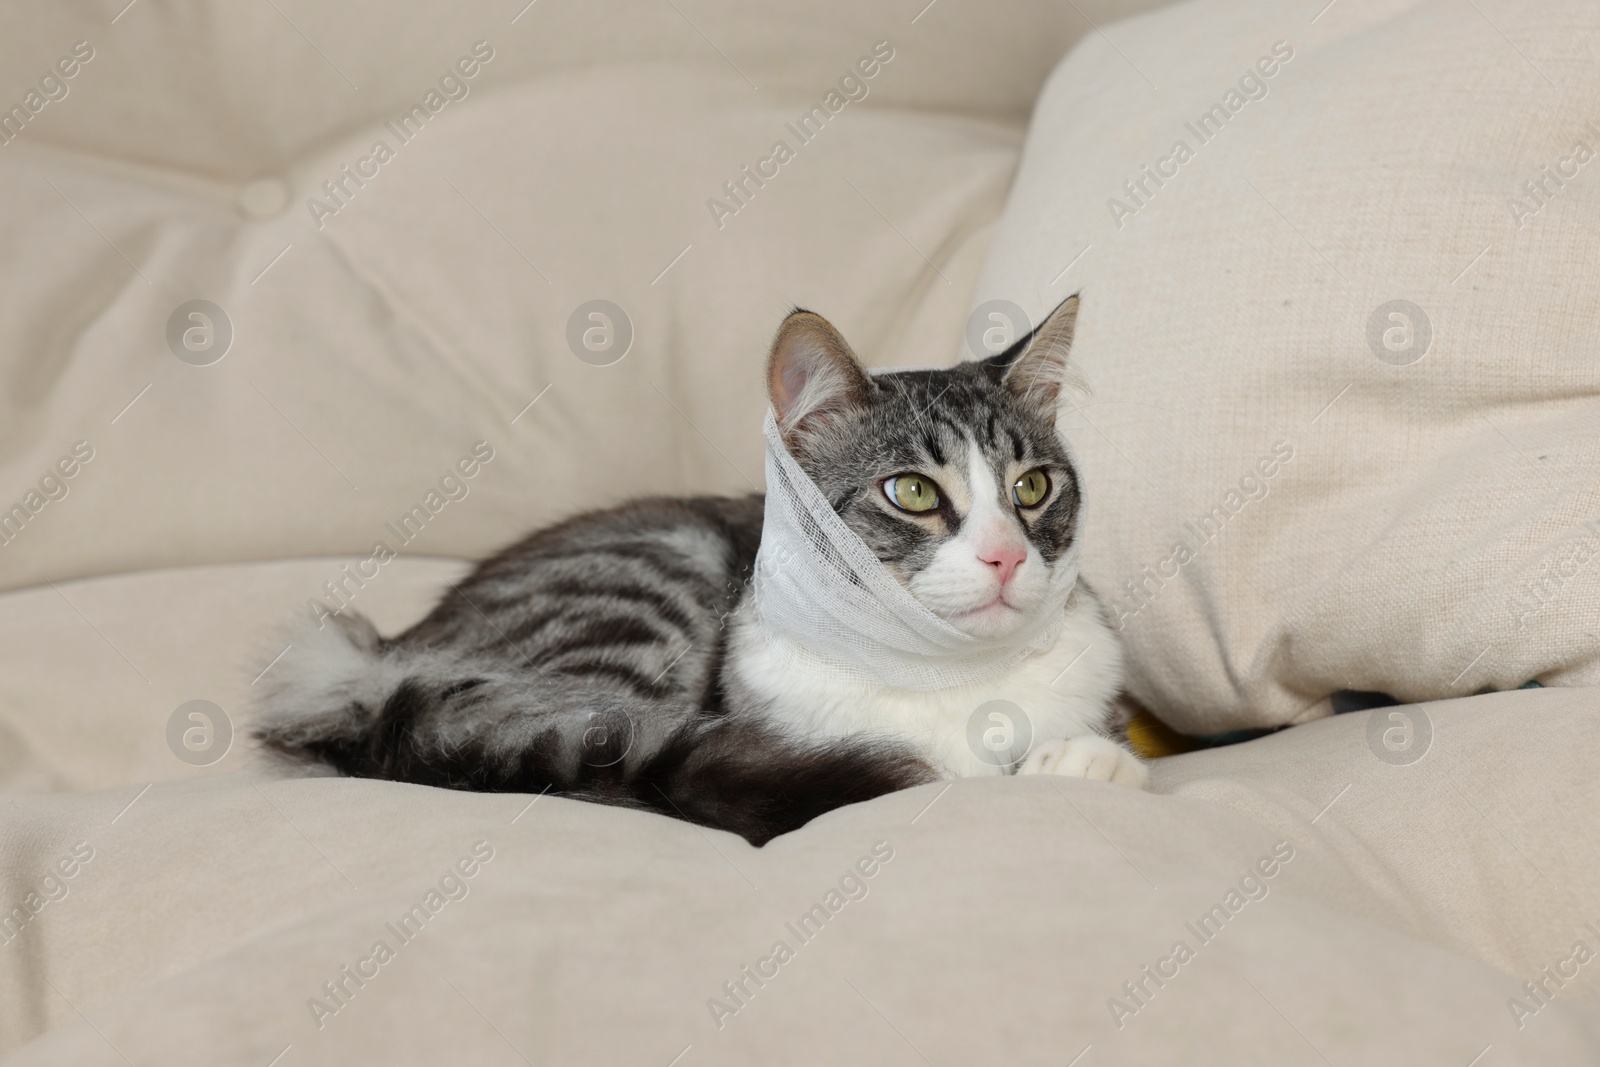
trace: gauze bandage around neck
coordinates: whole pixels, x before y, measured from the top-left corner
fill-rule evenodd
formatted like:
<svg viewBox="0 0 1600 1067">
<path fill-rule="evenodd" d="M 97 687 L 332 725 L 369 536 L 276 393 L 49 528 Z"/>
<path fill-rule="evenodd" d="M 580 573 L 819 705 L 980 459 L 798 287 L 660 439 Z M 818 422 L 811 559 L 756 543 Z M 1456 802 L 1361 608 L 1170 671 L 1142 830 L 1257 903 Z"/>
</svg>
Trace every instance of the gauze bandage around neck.
<svg viewBox="0 0 1600 1067">
<path fill-rule="evenodd" d="M 967 684 L 1000 676 L 1027 656 L 1052 645 L 1063 623 L 1065 606 L 1078 578 L 1078 550 L 1076 542 L 1056 561 L 1046 597 L 1032 617 L 1014 635 L 987 641 L 962 632 L 919 602 L 836 514 L 820 490 L 789 453 L 770 409 L 765 421 L 767 486 L 762 533 L 753 580 L 753 609 L 757 623 L 769 636 L 804 649 L 810 659 L 864 684 L 925 691 Z"/>
</svg>

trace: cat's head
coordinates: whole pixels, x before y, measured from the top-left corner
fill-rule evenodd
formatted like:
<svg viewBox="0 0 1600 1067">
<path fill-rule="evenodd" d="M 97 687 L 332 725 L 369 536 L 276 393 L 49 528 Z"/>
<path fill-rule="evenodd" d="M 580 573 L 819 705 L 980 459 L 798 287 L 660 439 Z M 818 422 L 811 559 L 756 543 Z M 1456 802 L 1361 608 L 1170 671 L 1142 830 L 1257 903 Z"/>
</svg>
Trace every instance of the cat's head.
<svg viewBox="0 0 1600 1067">
<path fill-rule="evenodd" d="M 914 597 L 953 626 L 976 637 L 998 640 L 1025 627 L 1046 602 L 1053 569 L 1078 535 L 1079 479 L 1055 431 L 1055 415 L 1079 303 L 1074 295 L 1056 309 L 1036 331 L 1000 355 L 943 370 L 867 373 L 837 329 L 815 313 L 798 310 L 784 319 L 767 362 L 770 398 L 787 448 L 841 517 Z"/>
</svg>

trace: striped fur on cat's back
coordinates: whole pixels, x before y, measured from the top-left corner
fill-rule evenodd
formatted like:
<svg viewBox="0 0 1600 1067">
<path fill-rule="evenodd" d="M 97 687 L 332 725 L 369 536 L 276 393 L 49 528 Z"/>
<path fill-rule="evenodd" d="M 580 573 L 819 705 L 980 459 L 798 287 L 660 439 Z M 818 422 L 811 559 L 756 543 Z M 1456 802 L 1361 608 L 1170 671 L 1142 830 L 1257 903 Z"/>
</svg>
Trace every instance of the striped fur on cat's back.
<svg viewBox="0 0 1600 1067">
<path fill-rule="evenodd" d="M 271 690 L 256 732 L 271 749 L 319 758 L 347 774 L 482 791 L 556 792 L 582 799 L 658 811 L 736 832 L 758 843 L 840 805 L 933 779 L 934 771 L 913 755 L 880 740 L 794 742 L 769 723 L 726 715 L 718 672 L 730 616 L 749 579 L 761 528 L 761 496 L 646 500 L 573 519 L 535 534 L 484 562 L 415 627 L 389 640 L 354 613 L 329 618 L 327 627 L 300 639 L 308 655 Z"/>
<path fill-rule="evenodd" d="M 545 792 L 647 810 L 738 833 L 758 845 L 834 808 L 949 775 L 1048 772 L 1143 786 L 1144 766 L 1115 738 L 1110 706 L 1121 680 L 1121 653 L 1091 591 L 1079 581 L 1067 599 L 1058 637 L 1047 649 L 1023 640 L 1062 603 L 1047 594 L 1078 536 L 1081 482 L 1054 428 L 1058 390 L 1066 367 L 1078 303 L 1072 298 L 1000 357 L 941 370 L 868 374 L 831 324 L 800 310 L 783 322 L 768 361 L 769 394 L 786 446 L 844 524 L 922 606 L 974 638 L 1015 644 L 1025 657 L 1008 676 L 926 692 L 842 680 L 789 633 L 766 632 L 752 606 L 751 581 L 763 525 L 763 497 L 650 499 L 579 516 L 535 533 L 480 564 L 411 629 L 387 639 L 352 611 L 324 619 L 294 641 L 294 653 L 273 676 L 254 733 L 269 749 L 330 764 L 346 774 L 481 791 Z M 1037 728 L 1033 746 L 1001 762 L 975 758 L 958 727 L 970 712 L 997 698 L 1023 704 Z"/>
</svg>

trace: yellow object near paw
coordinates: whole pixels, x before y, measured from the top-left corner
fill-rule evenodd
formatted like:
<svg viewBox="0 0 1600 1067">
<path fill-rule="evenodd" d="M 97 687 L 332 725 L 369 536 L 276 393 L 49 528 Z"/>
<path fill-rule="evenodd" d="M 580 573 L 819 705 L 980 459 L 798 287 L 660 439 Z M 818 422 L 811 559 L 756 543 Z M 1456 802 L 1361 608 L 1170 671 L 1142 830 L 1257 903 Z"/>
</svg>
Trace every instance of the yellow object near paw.
<svg viewBox="0 0 1600 1067">
<path fill-rule="evenodd" d="M 1191 751 L 1198 747 L 1194 740 L 1175 731 L 1145 711 L 1136 712 L 1127 727 L 1128 740 L 1135 754 L 1147 760 Z"/>
</svg>

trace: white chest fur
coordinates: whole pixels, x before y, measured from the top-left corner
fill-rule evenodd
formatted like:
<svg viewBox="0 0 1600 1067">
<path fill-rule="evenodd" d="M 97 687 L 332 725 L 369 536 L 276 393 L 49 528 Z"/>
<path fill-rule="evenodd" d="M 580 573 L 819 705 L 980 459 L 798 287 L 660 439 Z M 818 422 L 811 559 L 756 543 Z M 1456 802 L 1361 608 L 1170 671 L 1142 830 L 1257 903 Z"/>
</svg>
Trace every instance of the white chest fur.
<svg viewBox="0 0 1600 1067">
<path fill-rule="evenodd" d="M 914 746 L 953 776 L 984 776 L 1008 773 L 1008 764 L 1021 760 L 1030 744 L 1097 733 L 1104 724 L 1122 678 L 1122 652 L 1093 598 L 1079 588 L 1066 603 L 1066 621 L 1053 646 L 1026 659 L 1006 675 L 983 682 L 931 691 L 919 691 L 870 686 L 840 673 L 805 648 L 762 629 L 750 611 L 738 613 L 729 645 L 730 689 L 736 706 L 766 715 L 798 736 L 823 738 L 867 734 L 892 737 Z M 981 705 L 998 699 L 1021 708 L 1026 720 L 1008 724 L 982 716 L 974 731 L 968 724 Z M 1008 759 L 992 756 L 997 736 L 1003 743 L 1008 731 L 1012 746 Z"/>
</svg>

